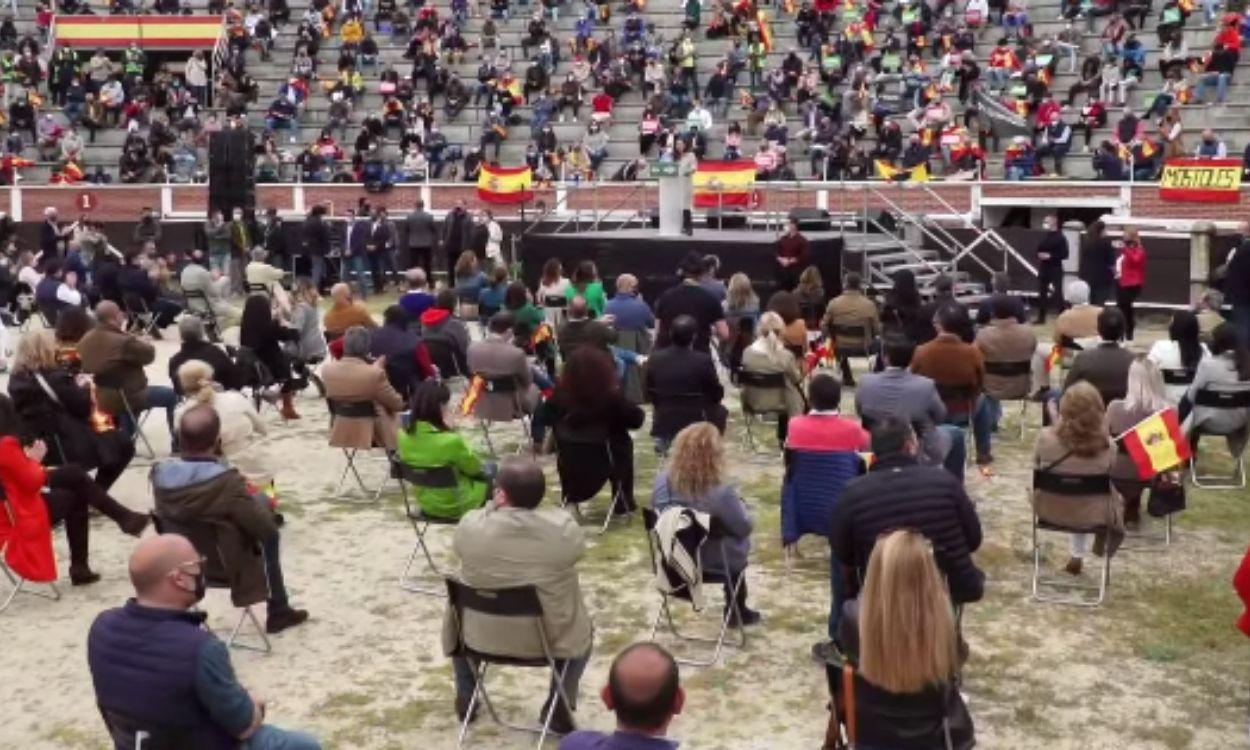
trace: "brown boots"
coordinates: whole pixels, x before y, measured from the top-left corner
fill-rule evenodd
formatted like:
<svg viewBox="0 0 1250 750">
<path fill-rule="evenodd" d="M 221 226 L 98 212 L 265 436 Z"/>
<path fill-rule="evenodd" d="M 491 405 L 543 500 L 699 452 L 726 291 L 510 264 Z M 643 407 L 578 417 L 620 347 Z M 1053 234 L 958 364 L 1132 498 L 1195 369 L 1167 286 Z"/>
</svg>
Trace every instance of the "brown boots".
<svg viewBox="0 0 1250 750">
<path fill-rule="evenodd" d="M 293 393 L 282 392 L 281 397 L 281 415 L 283 419 L 288 420 L 300 419 L 300 415 L 295 411 L 293 403 Z"/>
</svg>

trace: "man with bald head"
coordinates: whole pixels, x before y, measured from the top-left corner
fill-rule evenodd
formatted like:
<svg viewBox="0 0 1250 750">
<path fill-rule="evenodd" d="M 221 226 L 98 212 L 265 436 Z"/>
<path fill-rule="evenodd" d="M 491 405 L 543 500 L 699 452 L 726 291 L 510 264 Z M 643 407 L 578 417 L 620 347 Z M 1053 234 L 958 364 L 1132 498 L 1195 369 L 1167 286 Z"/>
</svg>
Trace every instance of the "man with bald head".
<svg viewBox="0 0 1250 750">
<path fill-rule="evenodd" d="M 595 346 L 610 352 L 610 345 L 616 341 L 616 331 L 601 321 L 591 319 L 587 300 L 582 295 L 575 295 L 569 303 L 567 310 L 567 319 L 558 329 L 556 338 L 562 359 L 566 361 L 574 350 L 583 345 Z"/>
<path fill-rule="evenodd" d="M 157 463 L 150 472 L 156 514 L 172 523 L 212 525 L 216 532 L 216 541 L 231 588 L 232 599 L 236 606 L 247 606 L 265 600 L 267 604 L 266 631 L 273 634 L 307 621 L 308 611 L 292 608 L 288 600 L 281 563 L 278 526 L 264 494 L 251 494 L 243 476 L 223 460 L 220 443 L 221 421 L 212 405 L 201 404 L 184 411 L 179 424 L 181 455 Z"/>
<path fill-rule="evenodd" d="M 672 656 L 659 645 L 649 642 L 640 642 L 629 646 L 616 657 L 611 665 L 608 682 L 601 694 L 604 705 L 617 716 L 617 730 L 611 735 L 593 731 L 578 731 L 567 736 L 560 745 L 560 750 L 672 750 L 678 743 L 666 738 L 668 728 L 674 716 L 682 711 L 685 695 L 680 685 L 678 667 Z"/>
<path fill-rule="evenodd" d="M 78 350 L 84 372 L 95 376 L 99 407 L 117 418 L 118 426 L 127 434 L 132 436 L 137 427 L 125 413 L 121 393 L 125 396 L 136 418 L 142 412 L 153 407 L 163 407 L 166 411 L 166 418 L 172 444 L 176 450 L 177 438 L 174 428 L 173 417 L 177 397 L 173 387 L 149 385 L 143 368 L 154 361 L 155 350 L 152 344 L 143 338 L 126 332 L 126 317 L 117 304 L 105 299 L 96 306 L 97 325 L 79 341 Z"/>
<path fill-rule="evenodd" d="M 255 698 L 237 682 L 226 645 L 204 627 L 205 613 L 188 609 L 204 597 L 203 559 L 187 539 L 174 533 L 147 537 L 138 543 L 129 560 L 129 573 L 136 595 L 122 606 L 99 614 L 88 635 L 88 658 L 98 705 L 111 724 L 145 729 L 158 728 L 175 735 L 179 747 L 240 748 L 247 750 L 317 750 L 321 745 L 310 736 L 264 724 L 265 702 Z"/>
</svg>

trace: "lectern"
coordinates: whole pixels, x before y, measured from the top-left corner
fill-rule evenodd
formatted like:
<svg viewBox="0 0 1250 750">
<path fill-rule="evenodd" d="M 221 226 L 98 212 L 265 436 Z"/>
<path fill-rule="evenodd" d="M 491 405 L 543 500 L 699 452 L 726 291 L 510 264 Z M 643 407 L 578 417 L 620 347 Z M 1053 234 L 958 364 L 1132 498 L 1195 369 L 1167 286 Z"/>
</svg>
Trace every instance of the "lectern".
<svg viewBox="0 0 1250 750">
<path fill-rule="evenodd" d="M 658 180 L 659 192 L 659 235 L 664 236 L 677 236 L 682 234 L 683 224 L 683 212 L 692 209 L 693 180 L 691 175 L 680 175 L 680 164 L 673 162 L 653 162 L 650 167 L 650 174 Z"/>
</svg>

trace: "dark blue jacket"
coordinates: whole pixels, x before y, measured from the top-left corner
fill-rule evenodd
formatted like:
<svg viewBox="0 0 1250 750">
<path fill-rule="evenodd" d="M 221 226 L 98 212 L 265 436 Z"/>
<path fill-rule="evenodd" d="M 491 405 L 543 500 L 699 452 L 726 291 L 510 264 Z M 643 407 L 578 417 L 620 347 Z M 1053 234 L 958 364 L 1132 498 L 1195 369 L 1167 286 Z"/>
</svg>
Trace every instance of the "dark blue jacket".
<svg viewBox="0 0 1250 750">
<path fill-rule="evenodd" d="M 199 741 L 198 748 L 235 749 L 240 743 L 216 725 L 197 697 L 196 684 L 201 651 L 215 636 L 203 629 L 204 613 L 148 608 L 131 599 L 122 607 L 103 612 L 95 619 L 88 636 L 88 658 L 98 705 L 103 709 L 119 713 L 142 724 L 190 730 Z"/>
</svg>

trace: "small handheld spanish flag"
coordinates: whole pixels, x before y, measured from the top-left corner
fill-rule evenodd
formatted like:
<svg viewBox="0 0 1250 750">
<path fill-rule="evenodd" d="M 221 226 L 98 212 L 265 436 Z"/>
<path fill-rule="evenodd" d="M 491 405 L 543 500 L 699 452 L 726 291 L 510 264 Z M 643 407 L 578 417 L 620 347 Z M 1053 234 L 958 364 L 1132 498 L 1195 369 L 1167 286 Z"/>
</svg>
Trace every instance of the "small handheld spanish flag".
<svg viewBox="0 0 1250 750">
<path fill-rule="evenodd" d="M 1063 349 L 1061 345 L 1057 343 L 1053 345 L 1044 363 L 1044 371 L 1049 374 L 1062 361 Z"/>
<path fill-rule="evenodd" d="M 811 370 L 822 366 L 827 367 L 831 367 L 834 363 L 836 359 L 836 344 L 831 340 L 827 340 L 813 350 L 807 353 L 806 358 L 807 369 Z"/>
<path fill-rule="evenodd" d="M 1167 408 L 1154 413 L 1121 435 L 1117 439 L 1132 459 L 1142 480 L 1148 480 L 1181 464 L 1191 456 L 1191 449 L 1180 427 L 1178 415 L 1175 409 Z"/>
<path fill-rule="evenodd" d="M 468 416 L 472 414 L 479 399 L 485 387 L 485 380 L 480 376 L 474 375 L 471 380 L 461 401 L 459 409 L 462 416 Z"/>
<path fill-rule="evenodd" d="M 530 346 L 535 349 L 540 346 L 553 339 L 553 333 L 549 324 L 545 323 L 541 323 L 532 334 L 530 338 Z"/>
</svg>

